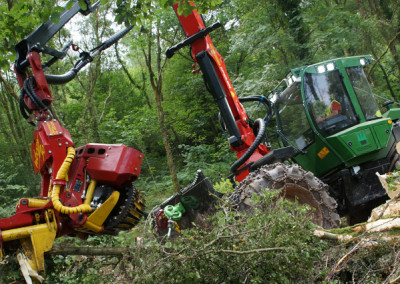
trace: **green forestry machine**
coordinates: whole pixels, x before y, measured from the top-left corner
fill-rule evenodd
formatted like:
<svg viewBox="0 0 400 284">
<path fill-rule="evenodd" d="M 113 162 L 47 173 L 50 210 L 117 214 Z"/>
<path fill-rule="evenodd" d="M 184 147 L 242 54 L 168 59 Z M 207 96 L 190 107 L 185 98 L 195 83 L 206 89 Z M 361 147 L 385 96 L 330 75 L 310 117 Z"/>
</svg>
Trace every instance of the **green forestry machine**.
<svg viewBox="0 0 400 284">
<path fill-rule="evenodd" d="M 166 50 L 167 57 L 172 57 L 176 51 L 190 44 L 192 57 L 198 65 L 208 89 L 218 105 L 220 112 L 220 125 L 227 138 L 231 148 L 237 153 L 238 160 L 231 166 L 232 176 L 240 183 L 230 197 L 233 205 L 240 210 L 246 210 L 252 207 L 251 196 L 265 188 L 280 190 L 280 195 L 290 200 L 297 200 L 301 204 L 307 204 L 315 209 L 311 216 L 314 223 L 328 229 L 339 226 L 340 216 L 346 216 L 350 224 L 366 220 L 373 208 L 382 203 L 388 198 L 376 174 L 392 171 L 398 165 L 399 155 L 396 146 L 400 139 L 400 109 L 392 107 L 393 101 L 387 101 L 383 105 L 386 111 L 382 114 L 367 78 L 365 68 L 374 61 L 370 55 L 334 59 L 308 66 L 292 69 L 285 79 L 267 97 L 254 95 L 247 97 L 237 97 L 229 78 L 223 58 L 216 50 L 210 38 L 209 33 L 222 25 L 217 23 L 207 27 L 195 9 L 187 16 L 176 14 L 186 35 L 185 40 Z M 196 220 L 196 210 L 201 214 L 211 209 L 212 199 L 210 195 L 216 194 L 208 180 L 200 175 L 193 184 L 168 199 L 152 212 L 155 222 L 155 229 L 162 236 L 187 227 Z M 285 147 L 271 150 L 264 127 L 275 117 L 277 132 Z M 268 111 L 264 118 L 254 119 L 249 118 L 242 104 L 250 102 L 264 105 Z M 188 200 L 198 201 L 191 205 L 188 204 Z"/>
<path fill-rule="evenodd" d="M 397 165 L 399 158 L 396 146 L 400 138 L 400 130 L 399 125 L 400 109 L 391 107 L 394 101 L 388 101 L 383 104 L 387 111 L 382 114 L 380 110 L 364 71 L 374 60 L 369 56 L 353 56 L 355 57 L 339 58 L 308 66 L 292 69 L 284 81 L 284 91 L 275 90 L 271 99 L 274 103 L 279 136 L 286 146 L 293 146 L 299 152 L 291 159 L 306 170 L 313 172 L 318 178 L 329 185 L 329 193 L 337 200 L 339 214 L 348 216 L 350 223 L 366 220 L 371 209 L 385 201 L 387 196 L 377 177 L 375 172 L 385 173 L 393 170 Z"/>
</svg>

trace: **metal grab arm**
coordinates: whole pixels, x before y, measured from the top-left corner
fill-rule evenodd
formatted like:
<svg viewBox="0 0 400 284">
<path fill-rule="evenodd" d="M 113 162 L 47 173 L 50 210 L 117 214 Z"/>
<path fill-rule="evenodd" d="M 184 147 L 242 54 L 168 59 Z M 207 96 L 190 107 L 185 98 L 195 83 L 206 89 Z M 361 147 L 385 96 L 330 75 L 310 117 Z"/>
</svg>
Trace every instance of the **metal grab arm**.
<svg viewBox="0 0 400 284">
<path fill-rule="evenodd" d="M 74 67 L 67 72 L 61 75 L 56 75 L 46 74 L 45 76 L 48 84 L 52 84 L 54 85 L 67 83 L 73 79 L 74 79 L 78 72 L 85 66 L 90 62 L 93 61 L 93 58 L 100 54 L 100 53 L 108 48 L 114 44 L 128 33 L 134 26 L 129 27 L 124 29 L 116 33 L 111 37 L 98 46 L 92 49 L 91 53 L 86 52 L 81 54 L 81 59 L 80 57 Z"/>
</svg>

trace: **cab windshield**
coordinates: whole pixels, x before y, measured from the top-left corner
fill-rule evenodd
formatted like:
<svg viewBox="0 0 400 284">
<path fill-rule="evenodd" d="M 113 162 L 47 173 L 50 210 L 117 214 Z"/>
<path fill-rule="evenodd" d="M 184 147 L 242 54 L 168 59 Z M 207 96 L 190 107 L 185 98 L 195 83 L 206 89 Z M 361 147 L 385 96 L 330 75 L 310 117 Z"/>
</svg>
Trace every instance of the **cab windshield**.
<svg viewBox="0 0 400 284">
<path fill-rule="evenodd" d="M 363 69 L 360 65 L 356 67 L 346 68 L 347 73 L 352 85 L 363 112 L 366 120 L 369 120 L 381 117 L 382 116 L 377 103 L 375 99 L 370 85 L 366 77 Z"/>
<path fill-rule="evenodd" d="M 305 113 L 301 93 L 301 85 L 299 82 L 295 82 L 280 94 L 275 103 L 277 110 L 277 119 L 279 132 L 284 144 L 294 146 L 299 149 L 304 149 L 313 142 L 313 133 Z"/>
<path fill-rule="evenodd" d="M 333 70 L 323 73 L 305 73 L 304 78 L 304 91 L 306 99 L 306 103 L 310 114 L 316 126 L 321 134 L 325 136 L 329 136 L 352 126 L 356 124 L 358 121 L 342 81 L 340 74 L 338 70 Z"/>
</svg>

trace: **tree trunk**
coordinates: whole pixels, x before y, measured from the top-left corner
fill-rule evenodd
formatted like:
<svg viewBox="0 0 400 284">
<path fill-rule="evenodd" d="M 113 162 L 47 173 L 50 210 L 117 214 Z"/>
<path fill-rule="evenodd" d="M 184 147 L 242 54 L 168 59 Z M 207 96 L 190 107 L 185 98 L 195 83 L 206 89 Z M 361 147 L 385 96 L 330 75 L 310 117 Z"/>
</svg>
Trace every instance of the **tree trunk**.
<svg viewBox="0 0 400 284">
<path fill-rule="evenodd" d="M 162 64 L 161 54 L 162 50 L 161 49 L 160 37 L 159 22 L 157 28 L 155 41 L 157 45 L 156 48 L 156 58 L 157 76 L 153 73 L 152 57 L 153 52 L 152 47 L 153 38 L 150 32 L 149 33 L 147 45 L 147 53 L 143 48 L 143 52 L 150 76 L 150 83 L 154 94 L 157 107 L 159 125 L 166 153 L 168 167 L 170 172 L 171 179 L 173 184 L 174 190 L 178 192 L 181 188 L 178 181 L 176 169 L 172 151 L 168 134 L 165 122 L 165 117 L 163 108 L 162 103 L 163 98 L 162 89 L 162 79 L 163 81 L 162 73 L 165 62 Z"/>
<path fill-rule="evenodd" d="M 302 1 L 298 0 L 280 0 L 276 2 L 280 7 L 286 19 L 285 18 L 290 33 L 293 34 L 295 43 L 299 45 L 293 52 L 297 58 L 302 60 L 306 59 L 310 57 L 309 50 L 307 46 L 309 39 L 309 32 L 307 27 L 304 23 L 301 12 L 301 7 Z"/>
<path fill-rule="evenodd" d="M 20 121 L 16 120 L 14 114 L 15 116 L 16 109 L 14 105 L 16 101 L 8 94 L 14 95 L 15 93 L 6 80 L 1 76 L 2 85 L 1 83 L 0 104 L 4 110 L 5 118 L 0 117 L 1 132 L 10 139 L 8 139 L 9 146 L 18 150 L 12 151 L 14 157 L 18 157 L 19 162 L 23 163 L 24 165 L 29 167 L 31 163 L 30 155 L 25 138 L 25 134 L 23 130 L 20 126 Z"/>
<path fill-rule="evenodd" d="M 52 255 L 61 255 L 65 256 L 74 255 L 97 256 L 114 256 L 121 257 L 131 248 L 121 247 L 68 247 L 54 246 L 50 251 L 45 254 Z"/>
<path fill-rule="evenodd" d="M 167 159 L 167 162 L 169 169 L 171 177 L 175 191 L 179 192 L 180 188 L 179 182 L 177 176 L 173 155 L 170 144 L 169 139 L 169 138 L 165 125 L 165 120 L 164 113 L 161 101 L 162 94 L 161 93 L 158 89 L 154 88 L 153 87 L 153 91 L 155 95 L 156 102 L 158 114 L 158 118 L 160 126 L 161 136 L 162 134 L 163 142 L 165 147 Z"/>
<path fill-rule="evenodd" d="M 149 108 L 152 109 L 152 108 L 149 97 L 147 94 L 145 86 L 145 76 L 143 71 L 142 70 L 143 85 L 141 86 L 137 83 L 134 80 L 127 69 L 124 63 L 119 54 L 117 45 L 118 43 L 115 44 L 115 49 L 116 57 L 122 68 L 125 74 L 127 75 L 128 79 L 133 86 L 142 93 L 146 100 L 146 102 Z"/>
</svg>

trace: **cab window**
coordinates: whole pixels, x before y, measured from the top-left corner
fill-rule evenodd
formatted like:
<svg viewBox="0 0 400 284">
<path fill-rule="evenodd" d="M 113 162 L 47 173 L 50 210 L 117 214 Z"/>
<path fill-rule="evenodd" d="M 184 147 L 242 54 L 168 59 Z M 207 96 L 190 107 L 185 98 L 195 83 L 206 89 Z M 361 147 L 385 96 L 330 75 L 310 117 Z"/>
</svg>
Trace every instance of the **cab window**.
<svg viewBox="0 0 400 284">
<path fill-rule="evenodd" d="M 356 67 L 346 68 L 347 73 L 353 87 L 353 89 L 356 95 L 363 112 L 366 119 L 367 120 L 378 118 L 382 116 L 377 103 L 375 99 L 370 85 L 366 77 L 363 69 L 360 65 Z"/>
<path fill-rule="evenodd" d="M 358 121 L 345 88 L 338 70 L 335 70 L 324 73 L 305 73 L 304 78 L 304 91 L 306 99 L 306 103 L 310 114 L 317 128 L 324 136 L 328 136 L 355 125 Z"/>
<path fill-rule="evenodd" d="M 280 130 L 281 138 L 285 145 L 291 145 L 296 147 L 299 149 L 303 149 L 314 142 L 314 136 L 307 118 L 305 112 L 301 94 L 301 85 L 299 82 L 295 82 L 281 93 L 277 99 L 276 104 L 277 108 L 278 128 Z"/>
</svg>

